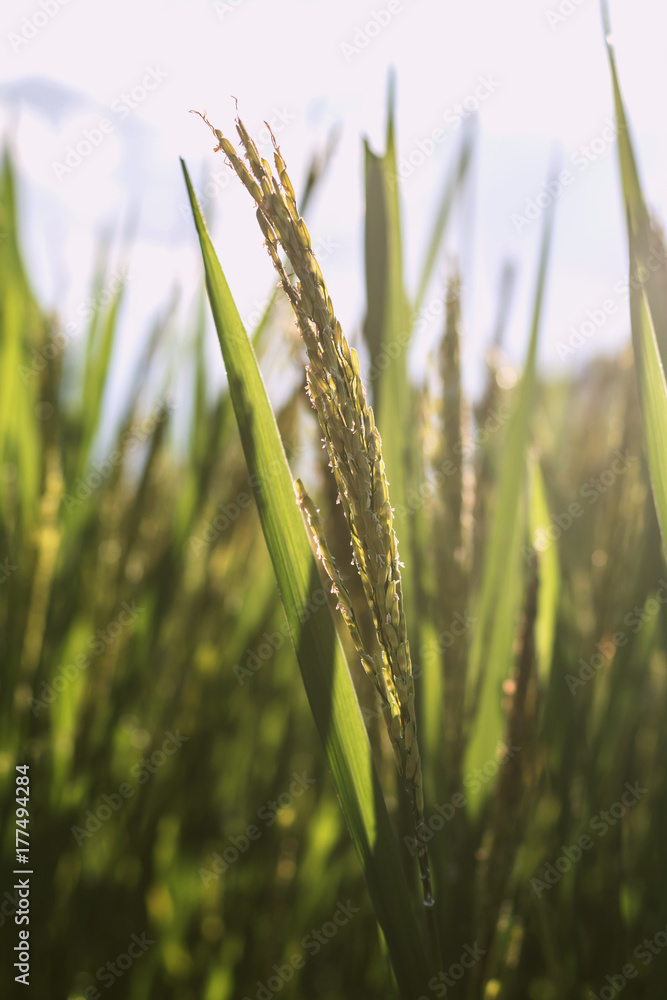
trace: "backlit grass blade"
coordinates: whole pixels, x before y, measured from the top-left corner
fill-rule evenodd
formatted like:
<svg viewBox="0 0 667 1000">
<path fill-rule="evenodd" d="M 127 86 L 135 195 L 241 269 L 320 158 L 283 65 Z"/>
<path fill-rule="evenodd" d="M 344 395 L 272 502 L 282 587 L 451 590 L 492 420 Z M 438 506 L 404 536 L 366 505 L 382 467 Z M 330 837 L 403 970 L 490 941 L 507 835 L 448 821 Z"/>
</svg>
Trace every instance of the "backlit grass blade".
<svg viewBox="0 0 667 1000">
<path fill-rule="evenodd" d="M 254 354 L 204 224 L 186 168 L 182 165 L 204 260 L 207 288 L 228 378 L 229 387 L 249 471 L 254 478 L 256 502 L 309 701 L 319 731 L 350 832 L 360 859 L 377 917 L 385 936 L 401 994 L 412 999 L 424 991 L 428 976 L 426 959 L 397 850 L 346 659 L 326 603 L 321 603 L 322 586 L 302 515 L 296 506 L 290 470 Z"/>
<path fill-rule="evenodd" d="M 414 320 L 404 282 L 402 225 L 397 160 L 394 102 L 394 82 L 392 78 L 389 91 L 385 153 L 376 156 L 366 145 L 366 201 L 367 209 L 365 234 L 367 309 L 364 331 L 371 359 L 369 379 L 378 428 L 382 437 L 384 458 L 394 512 L 394 524 L 401 555 L 404 604 L 411 648 L 418 651 L 424 644 L 424 629 L 428 629 L 426 603 L 420 591 L 419 567 L 423 564 L 423 544 L 427 534 L 420 505 L 409 502 L 419 489 L 423 472 L 415 446 L 418 436 L 416 394 L 408 376 L 407 358 Z M 426 702 L 438 697 L 438 691 L 428 685 L 433 671 L 426 671 L 414 688 L 419 719 Z M 430 768 L 437 751 L 434 741 L 439 735 L 433 725 L 427 723 L 425 729 L 426 742 L 422 748 L 425 771 Z"/>
<path fill-rule="evenodd" d="M 495 759 L 495 751 L 505 729 L 501 706 L 503 681 L 507 678 L 512 663 L 516 618 L 521 603 L 522 579 L 520 549 L 523 544 L 522 506 L 525 487 L 527 451 L 531 432 L 531 416 L 535 391 L 535 368 L 539 329 L 551 238 L 552 216 L 548 215 L 543 233 L 530 339 L 526 363 L 508 425 L 499 474 L 499 488 L 475 616 L 477 620 L 472 640 L 468 700 L 470 709 L 474 712 L 470 739 L 466 753 L 465 771 L 469 772 Z M 482 784 L 477 792 L 471 792 L 470 799 L 473 811 L 490 788 L 490 783 Z"/>
<path fill-rule="evenodd" d="M 102 318 L 91 327 L 84 389 L 83 410 L 86 416 L 84 437 L 79 455 L 78 474 L 82 475 L 90 458 L 90 452 L 100 425 L 114 341 L 118 323 L 118 318 L 124 292 L 124 284 L 121 282 Z"/>
<path fill-rule="evenodd" d="M 464 137 L 461 148 L 452 173 L 448 176 L 435 219 L 422 268 L 417 292 L 413 309 L 414 314 L 418 315 L 423 304 L 425 295 L 434 272 L 456 194 L 462 187 L 468 172 L 474 146 L 474 137 L 472 132 L 468 131 Z"/>
<path fill-rule="evenodd" d="M 394 103 L 394 85 L 392 79 L 389 92 L 386 150 L 381 157 L 366 149 L 366 187 L 367 211 L 365 235 L 367 302 L 367 314 L 364 331 L 371 357 L 369 380 L 377 423 L 383 442 L 383 453 L 394 511 L 394 521 L 404 567 L 402 573 L 406 615 L 411 628 L 411 644 L 417 649 L 418 642 L 413 561 L 410 542 L 418 535 L 411 520 L 418 515 L 408 511 L 408 496 L 417 468 L 412 458 L 416 432 L 414 417 L 414 394 L 408 378 L 407 353 L 411 332 L 411 315 L 403 278 L 403 258 L 401 220 L 396 153 Z"/>
<path fill-rule="evenodd" d="M 365 141 L 364 145 L 365 163 L 365 262 L 367 308 L 363 331 L 370 357 L 370 371 L 372 375 L 380 371 L 377 364 L 384 339 L 384 323 L 388 277 L 387 272 L 387 223 L 382 162 Z M 371 385 L 373 402 L 377 406 L 379 395 L 377 378 L 371 378 Z"/>
<path fill-rule="evenodd" d="M 529 536 L 531 545 L 536 549 L 538 564 L 538 572 L 537 617 L 535 625 L 535 640 L 537 659 L 537 670 L 542 690 L 546 690 L 550 674 L 561 584 L 561 578 L 557 542 L 551 539 L 546 532 L 553 526 L 548 505 L 545 484 L 539 462 L 535 460 L 530 463 L 529 490 Z"/>
<path fill-rule="evenodd" d="M 607 3 L 602 0 L 602 7 L 608 55 L 609 59 L 618 129 L 618 147 L 622 181 L 630 230 L 640 242 L 637 251 L 639 258 L 648 252 L 649 219 L 642 192 L 632 144 L 629 133 L 628 124 L 619 84 L 614 50 L 611 39 L 611 26 Z"/>
<path fill-rule="evenodd" d="M 94 355 L 99 329 L 100 316 L 102 309 L 102 297 L 109 278 L 109 239 L 106 237 L 101 240 L 97 249 L 91 282 L 89 301 L 90 305 L 85 343 L 84 374 L 81 405 L 84 412 L 90 400 L 91 387 L 88 380 L 94 364 Z"/>
<path fill-rule="evenodd" d="M 643 196 L 618 79 L 607 8 L 603 3 L 607 43 L 618 126 L 619 158 L 628 225 L 630 269 L 630 294 L 632 337 L 646 446 L 655 505 L 664 545 L 667 535 L 667 388 L 659 344 L 667 342 L 667 317 L 661 315 L 657 307 L 657 291 L 650 287 L 650 276 L 655 269 L 648 266 L 651 240 L 650 221 Z M 657 333 L 656 325 L 662 323 L 662 329 Z"/>
<path fill-rule="evenodd" d="M 6 153 L 0 174 L 0 465 L 6 469 L 17 467 L 19 474 L 20 490 L 13 495 L 17 498 L 17 512 L 9 501 L 8 478 L 3 476 L 0 482 L 0 505 L 10 523 L 19 509 L 24 525 L 29 526 L 37 512 L 42 446 L 39 431 L 39 419 L 42 374 L 48 363 L 43 352 L 46 331 L 24 269 L 19 249 L 13 169 Z"/>
<path fill-rule="evenodd" d="M 645 439 L 652 487 L 657 516 L 664 546 L 667 538 L 667 385 L 646 290 L 642 289 L 631 293 L 632 333 Z M 637 260 L 632 254 L 631 260 Z"/>
<path fill-rule="evenodd" d="M 202 298 L 198 304 L 195 335 L 194 356 L 195 371 L 194 376 L 193 410 L 192 423 L 190 430 L 190 446 L 191 452 L 197 459 L 205 452 L 207 435 L 206 420 L 208 405 L 208 385 L 207 368 L 205 350 L 206 321 L 205 310 L 205 302 L 202 294 Z"/>
</svg>

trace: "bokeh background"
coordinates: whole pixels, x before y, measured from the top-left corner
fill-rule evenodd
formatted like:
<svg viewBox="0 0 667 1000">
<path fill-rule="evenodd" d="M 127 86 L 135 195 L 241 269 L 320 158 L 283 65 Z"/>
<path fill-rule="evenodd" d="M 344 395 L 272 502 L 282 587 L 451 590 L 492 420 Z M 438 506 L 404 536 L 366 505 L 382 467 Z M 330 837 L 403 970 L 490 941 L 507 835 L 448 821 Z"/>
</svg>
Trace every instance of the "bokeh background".
<svg viewBox="0 0 667 1000">
<path fill-rule="evenodd" d="M 225 170 L 221 155 L 212 157 L 210 136 L 188 109 L 206 110 L 214 124 L 229 130 L 235 109 L 232 94 L 251 129 L 280 112 L 287 118 L 278 135 L 297 180 L 303 178 L 309 155 L 337 125 L 343 130 L 323 196 L 312 208 L 313 239 L 337 245 L 327 262 L 327 273 L 345 329 L 354 329 L 363 310 L 363 136 L 381 146 L 388 72 L 395 68 L 399 154 L 407 159 L 440 126 L 446 133 L 434 151 L 400 186 L 406 213 L 407 279 L 414 284 L 437 192 L 462 136 L 455 105 L 464 105 L 484 76 L 498 84 L 476 113 L 478 138 L 470 196 L 474 206 L 448 240 L 470 266 L 466 289 L 466 368 L 474 380 L 477 359 L 492 325 L 501 263 L 507 256 L 518 263 L 517 317 L 529 316 L 531 263 L 535 258 L 540 223 L 516 231 L 513 218 L 543 191 L 549 169 L 557 161 L 576 177 L 559 202 L 548 310 L 542 338 L 542 361 L 555 368 L 618 344 L 627 333 L 627 316 L 619 311 L 573 358 L 560 358 L 556 348 L 611 291 L 626 270 L 614 143 L 602 137 L 614 110 L 607 78 L 599 5 L 593 0 L 559 7 L 547 0 L 513 0 L 508 6 L 472 2 L 459 9 L 410 0 L 366 46 L 359 33 L 377 8 L 344 1 L 334 6 L 290 0 L 279 6 L 256 0 L 233 3 L 117 3 L 112 9 L 69 1 L 31 39 L 16 41 L 31 5 L 9 3 L 2 14 L 1 129 L 20 164 L 26 240 L 41 295 L 73 322 L 88 290 L 93 251 L 100 233 L 133 234 L 123 359 L 130 365 L 147 324 L 174 283 L 180 286 L 184 309 L 196 294 L 199 270 L 177 159 L 184 155 L 197 182 Z M 652 0 L 612 4 L 615 41 L 651 204 L 664 210 L 667 151 L 659 114 L 661 42 L 667 14 Z M 248 212 L 234 185 L 220 178 L 206 207 L 222 244 L 235 247 L 225 262 L 243 316 L 252 315 L 272 278 L 269 260 L 246 223 Z M 71 173 L 56 176 L 55 163 L 104 117 L 114 126 L 99 147 Z M 123 94 L 131 94 L 151 67 L 164 77 L 124 114 Z M 521 334 L 511 331 L 508 342 L 517 360 L 522 354 Z"/>
<path fill-rule="evenodd" d="M 540 541 L 551 562 L 541 710 L 532 719 L 525 813 L 517 819 L 487 990 L 473 975 L 451 995 L 555 1000 L 600 990 L 626 959 L 642 967 L 626 996 L 659 997 L 667 977 L 660 944 L 645 967 L 633 949 L 667 925 L 664 780 L 666 668 L 661 546 L 645 463 L 629 341 L 627 249 L 612 95 L 600 12 L 596 0 L 442 4 L 429 0 L 325 4 L 316 0 L 102 3 L 12 2 L 0 13 L 0 136 L 5 157 L 0 195 L 2 382 L 0 387 L 2 672 L 0 755 L 4 862 L 0 930 L 3 995 L 22 995 L 13 979 L 14 907 L 11 875 L 15 763 L 31 766 L 33 996 L 74 1000 L 103 996 L 216 1000 L 276 995 L 331 998 L 393 995 L 394 985 L 359 867 L 312 722 L 259 525 L 203 288 L 202 266 L 178 157 L 186 160 L 236 302 L 249 330 L 261 325 L 256 347 L 290 460 L 316 484 L 332 537 L 344 556 L 333 496 L 303 388 L 302 352 L 283 301 L 266 310 L 276 283 L 250 203 L 194 108 L 231 135 L 236 105 L 255 137 L 271 122 L 298 193 L 318 162 L 307 219 L 337 312 L 367 371 L 364 139 L 384 150 L 388 92 L 393 78 L 406 290 L 414 296 L 439 199 L 468 142 L 473 152 L 450 215 L 425 303 L 437 304 L 411 343 L 408 364 L 420 403 L 413 440 L 427 470 L 439 454 L 431 433 L 443 418 L 437 372 L 445 278 L 459 270 L 465 434 L 511 406 L 530 328 L 541 234 L 551 208 L 555 224 L 539 338 L 540 405 L 531 425 L 532 459 L 545 479 Z M 655 0 L 611 3 L 617 58 L 657 243 L 667 207 L 667 140 L 662 105 L 667 10 Z M 460 816 L 433 849 L 450 962 L 476 940 L 475 892 L 489 828 L 503 817 L 492 810 L 474 820 Z M 503 455 L 503 434 L 476 439 L 464 486 L 464 538 L 470 539 L 470 602 L 478 592 Z M 427 543 L 443 526 L 438 495 L 422 502 L 425 562 L 416 664 L 434 664 L 450 646 L 437 625 L 437 555 Z M 622 823 L 610 825 L 580 866 L 540 895 L 530 883 L 622 795 L 626 781 L 647 789 Z M 404 835 L 401 794 L 373 695 L 359 669 L 355 681 L 393 819 Z M 566 682 L 620 628 L 629 638 L 579 690 Z M 555 519 L 579 499 L 586 512 L 563 529 Z M 432 792 L 444 803 L 454 786 L 434 773 Z M 572 179 L 555 195 L 548 178 L 565 169 Z M 605 488 L 619 450 L 632 458 Z M 70 149 L 92 137 L 94 148 L 77 162 Z M 523 580 L 529 564 L 515 557 L 507 570 Z M 487 353 L 500 329 L 501 350 Z"/>
</svg>

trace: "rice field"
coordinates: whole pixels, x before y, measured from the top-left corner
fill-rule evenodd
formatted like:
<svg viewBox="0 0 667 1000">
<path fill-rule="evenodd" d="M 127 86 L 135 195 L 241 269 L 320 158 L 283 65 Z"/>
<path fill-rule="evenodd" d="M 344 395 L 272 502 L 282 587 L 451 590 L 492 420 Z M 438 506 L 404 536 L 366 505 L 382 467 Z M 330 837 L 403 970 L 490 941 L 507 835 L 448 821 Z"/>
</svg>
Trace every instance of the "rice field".
<svg viewBox="0 0 667 1000">
<path fill-rule="evenodd" d="M 304 191 L 294 191 L 285 149 L 264 160 L 239 118 L 236 136 L 213 129 L 218 153 L 230 161 L 257 240 L 266 244 L 279 283 L 256 327 L 245 330 L 223 271 L 231 247 L 213 247 L 184 162 L 183 175 L 202 256 L 202 305 L 192 318 L 187 414 L 174 406 L 174 375 L 164 363 L 169 308 L 151 331 L 108 447 L 100 449 L 110 369 L 122 322 L 123 276 L 102 248 L 96 267 L 84 349 L 76 355 L 58 317 L 40 305 L 22 252 L 15 167 L 5 155 L 0 182 L 0 645 L 0 791 L 5 869 L 0 924 L 6 997 L 26 995 L 19 965 L 29 954 L 30 988 L 39 998 L 161 1000 L 269 1000 L 273 997 L 544 1000 L 663 996 L 667 973 L 667 781 L 667 652 L 665 568 L 667 397 L 662 361 L 667 351 L 667 266 L 662 232 L 645 207 L 612 50 L 608 49 L 628 243 L 629 343 L 617 356 L 593 359 L 577 376 L 551 379 L 536 366 L 552 235 L 552 214 L 545 212 L 523 368 L 516 381 L 501 377 L 503 338 L 514 317 L 502 292 L 481 395 L 468 399 L 461 380 L 464 272 L 441 256 L 447 226 L 466 183 L 471 151 L 465 143 L 444 192 L 434 192 L 433 229 L 415 289 L 407 287 L 392 101 L 383 151 L 365 150 L 366 310 L 357 342 L 342 330 L 307 228 L 308 200 L 326 182 L 314 164 Z M 406 355 L 428 292 L 442 297 L 442 333 L 423 381 L 409 377 Z M 274 411 L 266 395 L 277 344 L 296 386 Z M 211 312 L 227 382 L 214 392 L 205 349 Z M 31 873 L 29 910 L 14 880 Z"/>
</svg>

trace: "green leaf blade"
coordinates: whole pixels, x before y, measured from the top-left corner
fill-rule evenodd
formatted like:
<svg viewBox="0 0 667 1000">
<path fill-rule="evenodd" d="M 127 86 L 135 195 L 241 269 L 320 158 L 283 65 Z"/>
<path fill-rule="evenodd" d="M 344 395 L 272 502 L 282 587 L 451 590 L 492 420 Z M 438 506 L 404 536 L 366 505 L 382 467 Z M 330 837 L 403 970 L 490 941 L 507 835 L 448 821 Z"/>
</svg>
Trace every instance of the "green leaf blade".
<svg viewBox="0 0 667 1000">
<path fill-rule="evenodd" d="M 667 319 L 660 311 L 657 290 L 638 276 L 642 270 L 649 276 L 655 270 L 647 266 L 651 243 L 651 225 L 643 194 L 619 83 L 612 41 L 607 4 L 603 3 L 603 13 L 618 129 L 619 159 L 628 226 L 630 274 L 630 304 L 632 336 L 640 402 L 653 496 L 664 547 L 667 534 L 667 390 L 660 344 L 667 345 Z"/>
<path fill-rule="evenodd" d="M 522 589 L 521 551 L 526 513 L 524 500 L 531 415 L 535 393 L 537 347 L 552 231 L 552 214 L 546 219 L 542 240 L 529 344 L 524 371 L 509 421 L 500 470 L 500 483 L 487 555 L 485 561 L 476 614 L 477 620 L 471 649 L 469 707 L 474 714 L 465 761 L 466 772 L 472 772 L 495 759 L 495 752 L 504 732 L 504 719 L 501 706 L 503 682 L 507 677 L 512 664 L 516 617 L 520 609 Z M 469 795 L 472 814 L 476 813 L 491 788 L 491 783 L 478 783 L 479 788 Z"/>
<path fill-rule="evenodd" d="M 395 836 L 392 830 L 348 666 L 326 601 L 318 602 L 323 590 L 303 519 L 295 501 L 290 471 L 256 359 L 204 224 L 184 162 L 182 166 L 203 256 L 209 298 L 227 373 L 229 387 L 263 529 L 313 715 L 321 737 L 350 832 L 363 869 L 376 914 L 385 937 L 401 993 L 412 1000 L 425 990 L 428 971 L 422 941 L 401 867 Z"/>
</svg>

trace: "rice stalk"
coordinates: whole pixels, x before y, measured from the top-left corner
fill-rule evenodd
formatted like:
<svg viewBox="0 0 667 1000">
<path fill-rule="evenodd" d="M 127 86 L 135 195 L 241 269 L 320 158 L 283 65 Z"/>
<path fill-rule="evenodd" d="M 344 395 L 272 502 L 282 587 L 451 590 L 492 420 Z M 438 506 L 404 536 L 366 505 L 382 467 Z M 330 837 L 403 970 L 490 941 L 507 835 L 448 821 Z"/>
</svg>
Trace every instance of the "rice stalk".
<svg viewBox="0 0 667 1000">
<path fill-rule="evenodd" d="M 479 876 L 480 886 L 478 927 L 485 956 L 473 974 L 476 979 L 482 980 L 500 960 L 497 938 L 498 924 L 504 900 L 511 889 L 511 877 L 518 850 L 524 840 L 526 824 L 541 761 L 535 747 L 537 711 L 536 639 L 535 634 L 538 610 L 539 581 L 537 555 L 532 550 L 522 617 L 517 639 L 514 676 L 505 683 L 507 721 L 506 738 L 510 754 L 516 751 L 516 758 L 507 762 L 500 773 L 489 820 L 479 855 L 480 865 Z"/>
<path fill-rule="evenodd" d="M 445 632 L 456 615 L 466 611 L 468 591 L 468 565 L 463 533 L 464 470 L 463 465 L 463 403 L 461 385 L 460 343 L 460 278 L 454 273 L 447 287 L 445 333 L 440 347 L 439 361 L 442 389 L 441 429 L 439 453 L 435 465 L 452 471 L 445 477 L 435 513 L 434 525 L 437 591 L 436 613 L 440 632 Z M 465 631 L 449 647 L 443 648 L 442 663 L 445 691 L 445 720 L 444 745 L 447 780 L 452 791 L 459 790 L 464 739 L 463 725 L 468 647 L 467 635 Z"/>
<path fill-rule="evenodd" d="M 474 410 L 477 426 L 483 427 L 486 421 L 500 405 L 502 393 L 497 378 L 501 363 L 501 354 L 508 323 L 516 275 L 513 264 L 506 263 L 501 274 L 499 300 L 492 341 L 485 360 L 486 374 L 486 384 L 481 400 Z M 473 549 L 471 578 L 476 581 L 481 579 L 484 558 L 490 527 L 490 497 L 493 492 L 496 471 L 494 455 L 490 449 L 483 447 L 478 449 L 475 459 L 475 488 L 473 514 Z"/>
<path fill-rule="evenodd" d="M 57 448 L 51 448 L 45 457 L 45 476 L 44 491 L 40 503 L 38 522 L 35 529 L 37 556 L 20 660 L 20 676 L 22 681 L 29 684 L 38 666 L 44 641 L 52 585 L 60 546 L 61 536 L 58 513 L 63 490 L 63 478 Z"/>
<path fill-rule="evenodd" d="M 338 596 L 339 606 L 367 672 L 372 676 L 380 696 L 397 767 L 410 792 L 424 902 L 428 914 L 432 948 L 437 955 L 429 861 L 424 835 L 424 804 L 421 762 L 417 737 L 414 683 L 405 615 L 398 552 L 379 433 L 361 380 L 358 356 L 347 342 L 334 311 L 322 274 L 313 252 L 309 232 L 297 209 L 294 191 L 278 146 L 272 135 L 277 179 L 267 161 L 261 157 L 240 118 L 235 121 L 250 171 L 238 155 L 231 142 L 202 115 L 218 140 L 216 150 L 222 150 L 257 204 L 257 218 L 271 258 L 293 309 L 308 353 L 307 387 L 320 424 L 350 536 L 354 559 L 373 620 L 381 653 L 371 656 L 363 647 L 351 602 L 323 536 L 316 509 L 299 481 L 296 485 L 297 498 L 307 514 L 323 564 Z M 293 268 L 296 280 L 290 282 L 278 252 L 281 246 Z"/>
</svg>

